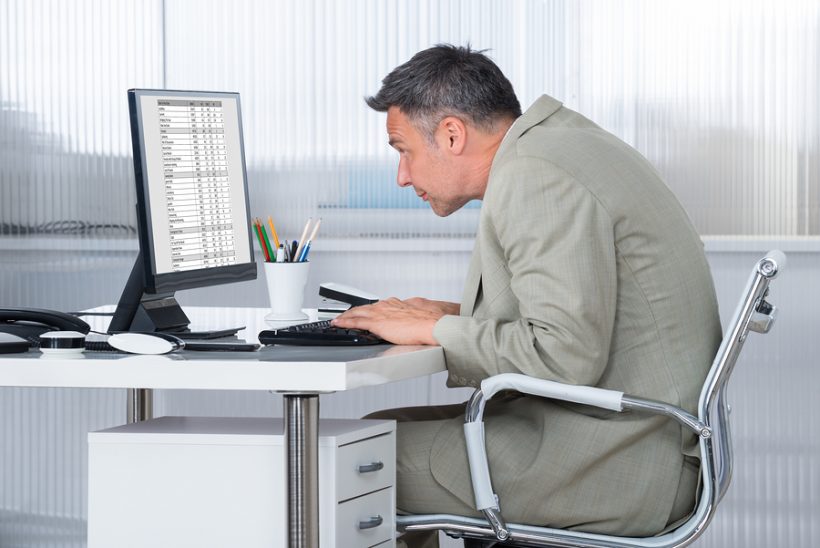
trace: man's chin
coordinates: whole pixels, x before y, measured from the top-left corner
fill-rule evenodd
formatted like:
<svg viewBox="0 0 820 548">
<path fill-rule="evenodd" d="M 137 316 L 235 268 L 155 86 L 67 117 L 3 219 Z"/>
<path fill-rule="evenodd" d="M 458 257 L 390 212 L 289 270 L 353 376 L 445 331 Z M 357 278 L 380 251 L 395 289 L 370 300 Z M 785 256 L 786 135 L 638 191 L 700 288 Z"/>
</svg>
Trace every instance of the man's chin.
<svg viewBox="0 0 820 548">
<path fill-rule="evenodd" d="M 457 211 L 461 207 L 443 206 L 430 202 L 431 209 L 437 216 L 442 217 L 446 217 Z"/>
</svg>

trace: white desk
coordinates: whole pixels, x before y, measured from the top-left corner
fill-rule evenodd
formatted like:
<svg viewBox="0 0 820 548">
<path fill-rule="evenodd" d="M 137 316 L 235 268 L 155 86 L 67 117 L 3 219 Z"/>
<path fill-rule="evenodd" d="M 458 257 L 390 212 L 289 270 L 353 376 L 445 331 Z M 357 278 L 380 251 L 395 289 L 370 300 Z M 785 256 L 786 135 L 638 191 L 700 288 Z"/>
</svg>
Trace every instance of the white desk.
<svg viewBox="0 0 820 548">
<path fill-rule="evenodd" d="M 108 353 L 84 353 L 81 358 L 47 356 L 35 351 L 22 354 L 0 354 L 0 386 L 88 388 L 265 390 L 282 392 L 284 397 L 284 414 L 287 444 L 289 542 L 291 547 L 318 546 L 318 394 L 376 385 L 428 375 L 446 370 L 441 347 L 379 345 L 358 347 L 263 347 L 259 352 L 181 352 L 159 356 L 142 356 Z M 263 318 L 268 309 L 233 308 L 229 309 L 185 307 L 194 328 L 212 329 L 243 325 L 248 326 L 238 336 L 254 343 L 259 331 L 270 328 Z M 94 330 L 104 331 L 110 317 L 85 317 Z"/>
</svg>

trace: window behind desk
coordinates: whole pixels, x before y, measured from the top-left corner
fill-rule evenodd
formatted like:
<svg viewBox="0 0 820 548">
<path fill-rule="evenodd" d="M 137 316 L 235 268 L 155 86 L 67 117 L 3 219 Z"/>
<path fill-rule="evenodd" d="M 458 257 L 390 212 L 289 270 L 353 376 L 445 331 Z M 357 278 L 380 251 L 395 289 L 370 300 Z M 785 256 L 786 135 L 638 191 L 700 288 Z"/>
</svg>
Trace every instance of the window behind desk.
<svg viewBox="0 0 820 548">
<path fill-rule="evenodd" d="M 136 86 L 240 91 L 245 105 L 247 154 L 254 216 L 277 215 L 283 230 L 298 232 L 307 216 L 325 216 L 324 238 L 470 238 L 478 210 L 465 210 L 448 219 L 435 219 L 410 191 L 394 186 L 396 156 L 385 144 L 384 116 L 367 110 L 362 98 L 377 91 L 381 77 L 419 50 L 437 42 L 470 43 L 489 52 L 513 81 L 524 108 L 545 91 L 632 143 L 661 171 L 703 234 L 808 235 L 820 233 L 818 106 L 820 77 L 817 60 L 820 5 L 809 0 L 789 2 L 788 8 L 769 2 L 540 1 L 500 2 L 311 1 L 226 3 L 179 0 L 139 2 L 30 2 L 11 0 L 0 11 L 0 235 L 135 236 L 125 89 Z"/>
</svg>

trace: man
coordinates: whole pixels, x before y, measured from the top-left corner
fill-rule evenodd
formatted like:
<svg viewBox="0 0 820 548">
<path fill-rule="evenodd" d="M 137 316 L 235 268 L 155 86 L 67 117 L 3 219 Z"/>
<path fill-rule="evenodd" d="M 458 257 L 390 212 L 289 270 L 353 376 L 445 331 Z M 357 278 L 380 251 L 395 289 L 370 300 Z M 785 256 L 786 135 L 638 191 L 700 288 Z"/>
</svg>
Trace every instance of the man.
<svg viewBox="0 0 820 548">
<path fill-rule="evenodd" d="M 647 161 L 635 150 L 551 97 L 543 96 L 522 115 L 511 84 L 487 57 L 468 48 L 440 45 L 421 52 L 386 76 L 380 92 L 366 101 L 374 110 L 386 112 L 389 143 L 399 152 L 398 185 L 411 187 L 440 216 L 449 215 L 474 198 L 483 201 L 476 241 L 461 305 L 423 299 L 388 299 L 374 305 L 352 309 L 335 320 L 336 325 L 370 330 L 393 343 L 442 345 L 452 386 L 476 386 L 483 378 L 507 371 L 561 382 L 597 386 L 672 403 L 694 412 L 701 385 L 722 336 L 713 285 L 701 242 L 681 206 Z M 485 412 L 486 441 L 491 473 L 503 513 L 509 521 L 626 535 L 650 535 L 660 532 L 692 511 L 699 472 L 695 438 L 670 420 L 639 414 L 621 414 L 527 396 L 506 395 L 489 402 Z M 402 512 L 475 514 L 462 427 L 464 405 L 396 413 L 398 425 L 397 504 Z"/>
</svg>

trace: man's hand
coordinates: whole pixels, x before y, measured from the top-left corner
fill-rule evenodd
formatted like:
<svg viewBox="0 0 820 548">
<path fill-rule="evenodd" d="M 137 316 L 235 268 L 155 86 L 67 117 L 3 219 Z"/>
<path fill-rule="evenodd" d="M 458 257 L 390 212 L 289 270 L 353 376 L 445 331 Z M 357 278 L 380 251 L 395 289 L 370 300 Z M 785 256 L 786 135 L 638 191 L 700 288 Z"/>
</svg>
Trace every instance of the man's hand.
<svg viewBox="0 0 820 548">
<path fill-rule="evenodd" d="M 374 304 L 354 307 L 332 320 L 332 326 L 367 330 L 394 344 L 407 344 L 438 345 L 433 335 L 433 329 L 438 319 L 447 314 L 459 314 L 459 304 L 440 301 L 434 301 L 421 298 L 414 298 L 403 301 L 392 297 Z"/>
</svg>

